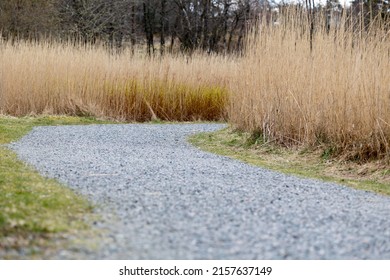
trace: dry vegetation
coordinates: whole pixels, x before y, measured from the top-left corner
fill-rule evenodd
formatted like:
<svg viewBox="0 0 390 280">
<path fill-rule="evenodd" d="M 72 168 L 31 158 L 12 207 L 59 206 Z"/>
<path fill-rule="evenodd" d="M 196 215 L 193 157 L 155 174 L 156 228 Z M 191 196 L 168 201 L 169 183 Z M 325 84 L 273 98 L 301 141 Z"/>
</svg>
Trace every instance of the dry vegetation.
<svg viewBox="0 0 390 280">
<path fill-rule="evenodd" d="M 132 56 L 130 52 L 125 51 L 114 55 L 101 46 L 81 46 L 72 44 L 19 42 L 15 44 L 8 42 L 0 42 L 0 112 L 7 115 L 20 116 L 32 114 L 60 114 L 102 116 L 116 119 L 142 121 L 153 119 L 174 120 L 184 121 L 191 120 L 212 120 L 224 118 L 226 114 L 227 95 L 225 89 L 230 77 L 226 75 L 221 67 L 233 63 L 222 57 L 195 55 L 191 58 L 182 56 L 171 56 L 148 58 L 141 54 Z"/>
<path fill-rule="evenodd" d="M 313 51 L 310 50 L 309 33 L 305 19 L 295 15 L 279 21 L 279 25 L 265 25 L 253 33 L 257 33 L 257 39 L 249 38 L 246 55 L 240 57 L 218 56 L 198 53 L 190 56 L 182 55 L 148 58 L 141 54 L 133 55 L 125 50 L 119 54 L 112 54 L 102 47 L 54 43 L 0 42 L 0 113 L 17 116 L 33 114 L 60 114 L 101 116 L 118 119 L 142 121 L 154 119 L 171 120 L 215 120 L 226 119 L 238 128 L 258 134 L 267 142 L 276 142 L 286 145 L 326 146 L 329 152 L 360 160 L 373 159 L 388 159 L 390 146 L 390 45 L 389 34 L 380 28 L 373 28 L 367 32 L 352 32 L 348 24 L 342 24 L 338 30 L 316 29 L 313 40 Z"/>
<path fill-rule="evenodd" d="M 247 56 L 242 62 L 242 66 L 237 73 L 240 77 L 230 88 L 233 93 L 229 113 L 230 121 L 240 128 L 261 134 L 265 141 L 275 141 L 283 144 L 326 145 L 337 153 L 342 153 L 349 158 L 361 160 L 389 157 L 390 127 L 390 46 L 389 33 L 378 27 L 373 27 L 369 32 L 352 32 L 346 20 L 337 30 L 333 29 L 328 32 L 324 29 L 316 29 L 313 40 L 313 50 L 310 52 L 309 30 L 294 14 L 291 18 L 286 18 L 278 27 L 262 26 L 258 32 L 259 36 L 250 42 Z"/>
</svg>

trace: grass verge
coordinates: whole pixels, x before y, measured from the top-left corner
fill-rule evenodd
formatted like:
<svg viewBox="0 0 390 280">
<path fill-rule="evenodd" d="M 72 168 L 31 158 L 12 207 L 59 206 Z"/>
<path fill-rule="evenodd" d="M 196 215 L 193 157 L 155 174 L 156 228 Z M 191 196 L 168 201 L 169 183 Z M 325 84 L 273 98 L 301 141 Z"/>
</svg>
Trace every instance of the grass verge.
<svg viewBox="0 0 390 280">
<path fill-rule="evenodd" d="M 386 195 L 390 195 L 390 171 L 387 165 L 377 162 L 369 162 L 364 164 L 347 161 L 338 161 L 327 156 L 327 151 L 323 151 L 319 149 L 314 150 L 295 148 L 285 148 L 269 143 L 264 142 L 250 134 L 228 128 L 217 132 L 196 134 L 189 138 L 190 143 L 203 150 L 237 159 L 250 164 L 302 177 L 314 178 L 326 181 L 334 182 L 363 190 L 370 191 Z"/>
<path fill-rule="evenodd" d="M 16 252 L 23 250 L 24 257 L 29 258 L 39 254 L 53 246 L 53 237 L 66 233 L 73 233 L 88 229 L 84 219 L 91 213 L 92 207 L 87 201 L 56 181 L 42 177 L 32 168 L 17 159 L 17 155 L 4 146 L 0 146 L 0 258 L 10 258 L 7 252 Z M 15 118 L 0 116 L 0 144 L 6 144 L 18 139 L 30 131 L 34 126 L 49 125 L 66 125 L 85 124 L 108 123 L 91 118 L 85 118 L 57 116 L 35 117 Z"/>
</svg>

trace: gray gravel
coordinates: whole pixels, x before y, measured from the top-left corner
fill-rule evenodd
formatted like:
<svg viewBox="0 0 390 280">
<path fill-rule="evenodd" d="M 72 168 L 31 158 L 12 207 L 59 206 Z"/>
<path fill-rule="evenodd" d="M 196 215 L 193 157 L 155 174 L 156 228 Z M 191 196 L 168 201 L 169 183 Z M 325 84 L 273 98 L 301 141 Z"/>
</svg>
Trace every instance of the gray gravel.
<svg viewBox="0 0 390 280">
<path fill-rule="evenodd" d="M 92 201 L 98 206 L 96 211 L 103 216 L 103 221 L 93 225 L 99 229 L 105 229 L 106 238 L 96 252 L 80 249 L 76 252 L 64 250 L 53 258 L 114 259 L 390 259 L 390 198 L 329 183 L 308 179 L 302 179 L 252 166 L 224 157 L 200 151 L 186 142 L 186 137 L 192 133 L 219 129 L 223 125 L 213 124 L 199 124 L 161 125 L 137 124 L 133 125 L 102 125 L 78 126 L 38 127 L 18 142 L 10 145 L 23 160 L 33 165 L 44 175 L 56 178 Z"/>
</svg>

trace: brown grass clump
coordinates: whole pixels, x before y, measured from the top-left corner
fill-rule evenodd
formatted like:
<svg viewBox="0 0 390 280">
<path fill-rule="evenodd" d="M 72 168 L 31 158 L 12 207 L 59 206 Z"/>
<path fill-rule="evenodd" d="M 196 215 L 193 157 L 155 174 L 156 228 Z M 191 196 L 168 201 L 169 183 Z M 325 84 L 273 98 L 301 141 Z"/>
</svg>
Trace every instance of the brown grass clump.
<svg viewBox="0 0 390 280">
<path fill-rule="evenodd" d="M 232 83 L 230 89 L 233 93 L 229 113 L 229 120 L 243 130 L 259 133 L 265 141 L 272 141 L 287 145 L 326 145 L 329 152 L 337 154 L 342 153 L 347 158 L 361 160 L 376 158 L 388 158 L 390 149 L 390 36 L 382 29 L 376 29 L 366 32 L 351 31 L 347 20 L 342 19 L 338 30 L 332 28 L 328 33 L 326 29 L 316 28 L 313 39 L 313 50 L 310 50 L 308 25 L 305 17 L 285 15 L 278 25 L 263 25 L 256 32 L 259 36 L 250 39 L 247 56 L 242 60 L 237 76 L 237 83 Z"/>
</svg>

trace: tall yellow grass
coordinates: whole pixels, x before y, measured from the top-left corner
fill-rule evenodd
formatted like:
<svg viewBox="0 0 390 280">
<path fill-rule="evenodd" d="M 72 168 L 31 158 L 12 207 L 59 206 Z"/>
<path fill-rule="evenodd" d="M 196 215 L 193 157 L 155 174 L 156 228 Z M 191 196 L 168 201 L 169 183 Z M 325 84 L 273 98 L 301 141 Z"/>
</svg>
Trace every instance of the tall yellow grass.
<svg viewBox="0 0 390 280">
<path fill-rule="evenodd" d="M 228 64 L 226 58 L 196 55 L 192 57 L 178 56 L 168 56 L 161 58 L 148 58 L 141 55 L 132 55 L 126 51 L 119 54 L 111 54 L 102 46 L 75 46 L 71 44 L 18 42 L 15 46 L 9 42 L 2 42 L 0 46 L 0 113 L 18 116 L 33 114 L 68 114 L 100 116 L 131 121 L 144 121 L 154 119 L 187 121 L 191 120 L 213 120 L 225 118 L 227 98 L 226 87 L 229 77 L 222 74 L 220 65 Z"/>
<path fill-rule="evenodd" d="M 332 28 L 328 33 L 325 29 L 317 28 L 314 34 L 312 52 L 309 43 L 309 29 L 305 27 L 305 17 L 293 16 L 289 18 L 287 14 L 278 25 L 263 25 L 255 32 L 259 35 L 255 38 L 249 38 L 248 54 L 242 61 L 236 76 L 241 77 L 229 88 L 233 92 L 229 114 L 230 121 L 240 128 L 258 133 L 267 141 L 274 141 L 286 145 L 324 145 L 336 152 L 342 153 L 349 158 L 361 160 L 389 157 L 390 145 L 390 35 L 380 28 L 373 28 L 369 33 L 352 31 L 345 19 L 341 20 L 339 29 Z"/>
<path fill-rule="evenodd" d="M 325 145 L 333 150 L 357 159 L 390 158 L 390 35 L 383 29 L 373 29 L 369 32 L 353 32 L 342 21 L 340 29 L 327 31 L 317 27 L 313 40 L 313 49 L 310 51 L 309 32 L 304 16 L 282 17 L 279 25 L 264 25 L 252 33 L 258 35 L 249 37 L 245 55 L 241 57 L 218 56 L 199 53 L 191 56 L 180 55 L 150 58 L 124 51 L 119 54 L 111 54 L 104 47 L 54 43 L 0 42 L 0 113 L 19 116 L 33 114 L 68 114 L 100 116 L 124 120 L 144 121 L 153 119 L 172 120 L 214 120 L 227 119 L 238 128 L 259 134 L 267 141 L 272 141 L 287 145 Z"/>
</svg>

